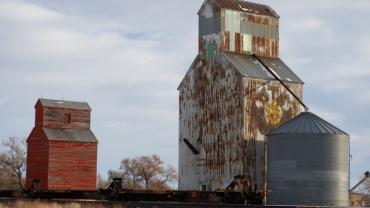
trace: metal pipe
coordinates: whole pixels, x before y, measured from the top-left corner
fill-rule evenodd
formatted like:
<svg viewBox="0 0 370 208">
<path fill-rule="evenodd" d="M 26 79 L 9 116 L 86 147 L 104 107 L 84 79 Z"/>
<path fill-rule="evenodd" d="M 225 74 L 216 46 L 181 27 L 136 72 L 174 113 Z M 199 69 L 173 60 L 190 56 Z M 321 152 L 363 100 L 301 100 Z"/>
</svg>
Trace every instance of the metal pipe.
<svg viewBox="0 0 370 208">
<path fill-rule="evenodd" d="M 304 107 L 305 111 L 309 111 L 309 109 L 297 95 L 295 95 L 295 94 L 281 79 L 266 65 L 256 54 L 252 54 L 253 57 L 257 59 L 262 66 L 266 68 L 269 73 L 284 86 L 289 93 Z"/>
</svg>

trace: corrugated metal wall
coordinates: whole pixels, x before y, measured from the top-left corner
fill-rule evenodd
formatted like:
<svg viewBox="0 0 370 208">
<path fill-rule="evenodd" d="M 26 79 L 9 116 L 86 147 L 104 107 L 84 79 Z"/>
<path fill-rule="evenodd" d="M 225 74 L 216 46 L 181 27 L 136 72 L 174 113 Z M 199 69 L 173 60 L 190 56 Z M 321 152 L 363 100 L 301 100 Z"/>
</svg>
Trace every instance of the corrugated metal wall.
<svg viewBox="0 0 370 208">
<path fill-rule="evenodd" d="M 302 204 L 318 206 L 348 206 L 349 172 L 349 139 L 347 135 L 315 134 L 304 134 L 282 134 L 269 136 L 268 145 L 268 187 L 269 191 L 268 198 L 268 204 L 288 204 L 293 205 Z"/>
<path fill-rule="evenodd" d="M 222 39 L 221 50 L 240 53 L 254 53 L 259 56 L 270 57 L 279 57 L 279 34 L 278 19 L 274 17 L 262 16 L 225 9 L 221 9 L 221 41 Z"/>
<path fill-rule="evenodd" d="M 252 79 L 236 69 L 234 65 L 226 57 L 223 51 L 244 54 L 252 52 L 265 57 L 278 57 L 278 17 L 253 14 L 249 12 L 233 11 L 224 8 L 218 9 L 213 5 L 210 0 L 199 13 L 199 54 L 179 86 L 179 107 L 180 111 L 179 126 L 179 190 L 199 190 L 203 184 L 209 189 L 225 188 L 233 179 L 234 175 L 245 175 L 260 188 L 264 188 L 266 171 L 264 134 L 276 126 L 298 114 L 301 110 L 298 103 L 278 82 L 270 79 Z M 289 87 L 300 97 L 302 96 L 302 83 L 288 83 Z M 200 153 L 196 154 L 189 148 L 189 144 Z M 184 139 L 190 142 L 185 144 Z"/>
<path fill-rule="evenodd" d="M 273 128 L 298 114 L 301 110 L 300 106 L 288 92 L 276 81 L 272 81 L 243 78 L 225 58 L 221 53 L 215 59 L 215 64 L 207 64 L 206 60 L 201 58 L 195 62 L 180 86 L 180 102 L 179 169 L 179 188 L 183 190 L 194 189 L 198 190 L 202 184 L 216 188 L 225 188 L 235 175 L 246 175 L 261 188 L 264 184 L 265 166 L 264 134 Z M 266 106 L 270 103 L 276 103 L 281 112 L 280 118 L 269 118 Z M 200 150 L 200 155 L 195 155 L 183 142 L 184 137 Z M 289 85 L 299 96 L 303 94 L 301 84 L 290 83 Z M 201 135 L 202 143 L 197 142 Z"/>
</svg>

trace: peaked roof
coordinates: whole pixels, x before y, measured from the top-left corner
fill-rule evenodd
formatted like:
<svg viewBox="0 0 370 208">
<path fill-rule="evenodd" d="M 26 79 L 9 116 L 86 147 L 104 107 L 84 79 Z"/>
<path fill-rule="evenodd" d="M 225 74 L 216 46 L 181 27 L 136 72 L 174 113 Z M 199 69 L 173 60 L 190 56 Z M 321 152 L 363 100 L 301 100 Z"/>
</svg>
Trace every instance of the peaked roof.
<svg viewBox="0 0 370 208">
<path fill-rule="evenodd" d="M 230 9 L 232 10 L 257 14 L 262 15 L 271 16 L 277 18 L 279 18 L 279 16 L 270 6 L 262 4 L 244 1 L 242 0 L 212 0 L 213 3 L 220 8 Z M 203 4 L 198 13 L 198 14 L 201 12 L 205 5 L 209 0 L 206 0 Z"/>
<path fill-rule="evenodd" d="M 316 115 L 310 112 L 303 112 L 297 116 L 289 121 L 274 129 L 269 132 L 266 136 L 281 134 L 327 134 L 344 135 L 348 135 L 347 133 L 338 128 Z"/>
<path fill-rule="evenodd" d="M 95 136 L 92 132 L 91 130 L 87 129 L 88 130 L 72 129 L 61 129 L 47 128 L 43 127 L 43 130 L 48 140 L 57 141 L 65 141 L 84 142 L 91 142 L 95 143 L 99 141 L 97 139 Z"/>
<path fill-rule="evenodd" d="M 70 109 L 87 110 L 91 110 L 90 106 L 85 102 L 78 102 L 72 101 L 56 100 L 46 99 L 40 98 L 37 103 L 39 103 L 43 106 L 46 107 L 65 108 Z"/>
<path fill-rule="evenodd" d="M 276 80 L 258 61 L 258 60 L 251 55 L 246 55 L 234 53 L 227 52 L 223 52 L 224 55 L 239 72 L 248 77 L 260 79 Z M 282 81 L 299 83 L 303 84 L 303 82 L 284 62 L 279 58 L 274 58 L 260 57 L 263 61 Z"/>
</svg>

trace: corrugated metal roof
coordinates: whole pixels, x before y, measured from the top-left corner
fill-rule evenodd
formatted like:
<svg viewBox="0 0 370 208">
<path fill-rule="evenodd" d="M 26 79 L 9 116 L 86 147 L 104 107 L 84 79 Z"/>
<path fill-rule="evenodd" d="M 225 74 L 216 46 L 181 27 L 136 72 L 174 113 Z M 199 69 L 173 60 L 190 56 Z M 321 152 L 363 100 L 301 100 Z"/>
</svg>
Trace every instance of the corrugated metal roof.
<svg viewBox="0 0 370 208">
<path fill-rule="evenodd" d="M 254 78 L 263 79 L 274 80 L 274 78 L 252 55 L 247 55 L 239 54 L 235 53 L 223 52 L 227 58 L 235 67 L 239 71 L 245 76 Z M 299 83 L 304 83 L 280 58 L 272 58 L 260 57 L 263 61 L 271 70 L 275 72 L 278 77 L 283 81 Z"/>
<path fill-rule="evenodd" d="M 267 136 L 271 135 L 282 134 L 325 134 L 348 135 L 347 133 L 338 128 L 316 115 L 310 112 L 303 112 L 297 116 L 289 121 L 283 124 L 279 127 L 272 130 L 267 134 Z"/>
<path fill-rule="evenodd" d="M 97 138 L 94 135 L 91 130 L 86 130 L 66 129 L 59 129 L 45 128 L 44 126 L 43 130 L 49 140 L 56 141 L 63 141 L 82 142 L 98 142 Z"/>
<path fill-rule="evenodd" d="M 239 11 L 253 13 L 261 15 L 271 16 L 274 17 L 279 18 L 279 16 L 271 7 L 267 5 L 249 2 L 245 1 L 237 0 L 214 0 L 214 3 L 221 8 L 224 8 Z"/>
<path fill-rule="evenodd" d="M 73 109 L 84 110 L 91 110 L 91 109 L 88 104 L 89 103 L 83 102 L 67 101 L 61 100 L 57 100 L 45 99 L 41 98 L 37 101 L 40 102 L 42 106 L 48 107 L 63 108 Z"/>
</svg>

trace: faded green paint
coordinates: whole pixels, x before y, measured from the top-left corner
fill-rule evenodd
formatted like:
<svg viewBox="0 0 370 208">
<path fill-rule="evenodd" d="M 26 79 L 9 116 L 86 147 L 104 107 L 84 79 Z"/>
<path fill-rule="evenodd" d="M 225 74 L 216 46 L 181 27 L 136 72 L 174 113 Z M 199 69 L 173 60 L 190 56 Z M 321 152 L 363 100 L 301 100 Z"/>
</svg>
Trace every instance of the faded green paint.
<svg viewBox="0 0 370 208">
<path fill-rule="evenodd" d="M 209 62 L 213 62 L 214 56 L 214 45 L 212 44 L 208 44 L 207 47 L 207 59 Z"/>
</svg>

